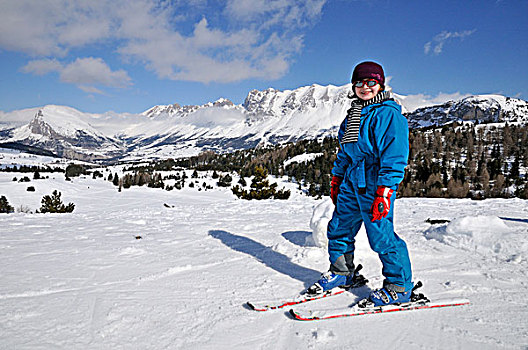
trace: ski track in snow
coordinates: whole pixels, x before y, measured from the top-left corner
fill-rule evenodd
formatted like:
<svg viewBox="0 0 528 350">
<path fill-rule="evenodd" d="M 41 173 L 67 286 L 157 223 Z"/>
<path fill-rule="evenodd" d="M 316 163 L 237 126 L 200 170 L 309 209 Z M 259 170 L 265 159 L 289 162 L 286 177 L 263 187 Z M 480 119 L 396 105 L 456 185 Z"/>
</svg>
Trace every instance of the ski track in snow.
<svg viewBox="0 0 528 350">
<path fill-rule="evenodd" d="M 328 266 L 326 248 L 315 247 L 311 238 L 310 220 L 315 207 L 323 202 L 294 193 L 288 201 L 244 201 L 235 199 L 227 189 L 200 192 L 187 188 L 181 191 L 167 191 L 135 187 L 119 193 L 108 181 L 77 178 L 68 183 L 61 178 L 33 181 L 37 193 L 25 192 L 27 184 L 12 182 L 14 173 L 0 173 L 0 194 L 5 195 L 15 208 L 24 205 L 37 210 L 42 196 L 59 188 L 64 202 L 75 202 L 76 208 L 72 214 L 0 214 L 0 245 L 3 263 L 0 267 L 0 348 L 11 349 L 376 349 L 393 348 L 426 349 L 525 349 L 528 342 L 527 252 L 528 236 L 528 203 L 519 199 L 477 201 L 410 198 L 397 201 L 395 228 L 409 246 L 415 279 L 425 283 L 422 292 L 431 298 L 465 297 L 472 301 L 469 307 L 370 316 L 314 322 L 294 321 L 282 310 L 259 313 L 243 307 L 246 301 L 293 296 L 311 284 Z M 357 238 L 356 262 L 363 264 L 369 284 L 355 291 L 299 307 L 331 308 L 351 304 L 381 285 L 380 264 L 376 255 L 371 251 L 362 229 Z M 489 232 L 483 227 L 471 230 L 472 218 L 479 216 L 489 221 Z M 426 222 L 427 218 L 451 220 L 447 223 L 432 225 Z"/>
</svg>

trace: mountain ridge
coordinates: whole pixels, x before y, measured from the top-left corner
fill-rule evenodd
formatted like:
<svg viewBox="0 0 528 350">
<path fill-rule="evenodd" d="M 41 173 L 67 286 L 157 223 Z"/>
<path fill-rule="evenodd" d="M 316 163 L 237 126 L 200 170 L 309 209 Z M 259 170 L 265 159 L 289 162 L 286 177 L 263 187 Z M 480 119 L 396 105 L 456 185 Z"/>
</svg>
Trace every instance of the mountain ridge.
<svg viewBox="0 0 528 350">
<path fill-rule="evenodd" d="M 0 114 L 0 143 L 13 142 L 45 149 L 64 157 L 90 161 L 133 160 L 175 158 L 195 155 L 204 150 L 226 152 L 263 145 L 334 136 L 351 103 L 348 97 L 350 84 L 339 86 L 314 84 L 291 90 L 278 90 L 271 88 L 264 90 L 251 90 L 241 105 L 224 98 L 198 106 L 183 106 L 176 104 L 154 106 L 139 114 L 121 113 L 90 114 L 79 111 L 71 107 L 52 105 Z M 500 95 L 474 95 L 436 105 L 424 107 L 405 113 L 411 128 L 439 126 L 456 121 L 482 123 L 503 122 L 528 124 L 528 102 Z M 403 95 L 393 94 L 396 101 L 400 103 L 404 112 L 408 109 Z"/>
</svg>

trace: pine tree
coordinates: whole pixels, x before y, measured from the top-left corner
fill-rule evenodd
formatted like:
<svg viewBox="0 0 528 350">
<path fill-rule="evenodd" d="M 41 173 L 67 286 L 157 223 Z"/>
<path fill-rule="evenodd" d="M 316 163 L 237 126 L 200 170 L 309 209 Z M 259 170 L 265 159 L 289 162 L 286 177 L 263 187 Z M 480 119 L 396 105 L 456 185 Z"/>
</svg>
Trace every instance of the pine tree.
<svg viewBox="0 0 528 350">
<path fill-rule="evenodd" d="M 285 189 L 277 190 L 277 184 L 275 183 L 270 184 L 268 178 L 268 171 L 264 168 L 257 165 L 254 169 L 254 176 L 251 183 L 249 191 L 244 189 L 238 185 L 231 188 L 232 191 L 237 197 L 248 200 L 256 199 L 257 200 L 274 198 L 277 199 L 288 199 L 290 195 L 290 191 Z"/>
<path fill-rule="evenodd" d="M 482 190 L 484 191 L 484 195 L 486 195 L 486 197 L 489 193 L 489 184 L 490 176 L 488 172 L 486 167 L 483 167 L 481 172 L 479 175 L 480 184 L 482 185 Z"/>
<path fill-rule="evenodd" d="M 249 193 L 249 198 L 244 199 L 268 199 L 272 197 L 275 191 L 277 185 L 275 184 L 270 185 L 268 179 L 267 181 L 268 172 L 265 168 L 261 167 L 255 167 L 254 174 L 251 185 L 250 184 L 251 189 Z"/>
<path fill-rule="evenodd" d="M 504 190 L 505 179 L 504 175 L 500 174 L 495 177 L 494 181 L 494 185 L 492 189 L 491 193 L 493 197 L 502 197 L 504 196 L 505 188 Z"/>
<path fill-rule="evenodd" d="M 72 202 L 67 205 L 64 205 L 61 199 L 61 193 L 54 189 L 52 196 L 47 195 L 43 197 L 41 202 L 42 206 L 39 210 L 40 213 L 70 213 L 74 211 L 75 206 Z"/>
<path fill-rule="evenodd" d="M 6 197 L 5 196 L 1 196 L 0 199 L 0 213 L 12 213 L 14 212 L 14 208 L 10 205 Z"/>
<path fill-rule="evenodd" d="M 469 184 L 466 182 L 462 183 L 462 181 L 451 178 L 448 183 L 447 188 L 447 194 L 449 198 L 466 198 L 469 192 Z"/>
<path fill-rule="evenodd" d="M 117 173 L 115 173 L 112 181 L 113 183 L 113 185 L 118 186 L 119 184 L 119 178 Z"/>
</svg>

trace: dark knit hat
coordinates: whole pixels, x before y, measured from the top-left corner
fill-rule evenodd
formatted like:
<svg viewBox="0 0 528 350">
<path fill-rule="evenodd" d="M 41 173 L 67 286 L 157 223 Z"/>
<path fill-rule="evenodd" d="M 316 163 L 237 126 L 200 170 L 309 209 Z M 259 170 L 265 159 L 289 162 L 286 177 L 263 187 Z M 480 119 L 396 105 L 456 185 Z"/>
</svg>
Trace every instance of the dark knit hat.
<svg viewBox="0 0 528 350">
<path fill-rule="evenodd" d="M 382 87 L 384 87 L 385 79 L 384 72 L 382 66 L 374 62 L 366 61 L 368 62 L 363 62 L 357 65 L 354 69 L 352 76 L 351 82 L 354 82 L 366 79 L 374 79 L 378 81 Z"/>
</svg>

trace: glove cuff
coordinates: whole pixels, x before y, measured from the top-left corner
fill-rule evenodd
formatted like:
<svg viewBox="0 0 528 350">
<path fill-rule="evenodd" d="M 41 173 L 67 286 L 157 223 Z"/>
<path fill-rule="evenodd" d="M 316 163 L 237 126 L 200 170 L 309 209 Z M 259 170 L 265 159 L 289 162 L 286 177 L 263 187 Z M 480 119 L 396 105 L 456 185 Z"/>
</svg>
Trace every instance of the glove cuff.
<svg viewBox="0 0 528 350">
<path fill-rule="evenodd" d="M 390 198 L 392 195 L 394 191 L 388 187 L 382 186 L 378 186 L 376 193 L 377 196 L 386 198 Z"/>
</svg>

